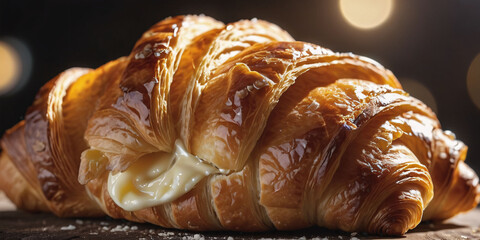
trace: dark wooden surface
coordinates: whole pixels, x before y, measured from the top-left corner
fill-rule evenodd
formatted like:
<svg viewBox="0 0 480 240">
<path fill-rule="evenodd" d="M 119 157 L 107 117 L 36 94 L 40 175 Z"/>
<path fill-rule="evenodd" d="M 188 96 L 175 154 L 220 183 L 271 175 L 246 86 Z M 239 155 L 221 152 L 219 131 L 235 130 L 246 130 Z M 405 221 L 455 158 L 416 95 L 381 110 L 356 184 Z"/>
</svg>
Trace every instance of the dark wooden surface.
<svg viewBox="0 0 480 240">
<path fill-rule="evenodd" d="M 33 214 L 20 211 L 2 211 L 0 215 L 0 239 L 194 239 L 198 240 L 203 239 L 312 239 L 385 239 L 385 237 L 371 236 L 359 233 L 352 234 L 339 231 L 333 231 L 316 227 L 298 231 L 284 232 L 249 233 L 223 232 L 190 232 L 163 228 L 148 224 L 142 224 L 108 218 L 89 219 L 71 218 L 59 218 L 47 213 Z M 476 209 L 468 213 L 463 214 L 443 223 L 422 223 L 415 229 L 399 239 L 480 239 L 480 209 Z"/>
</svg>

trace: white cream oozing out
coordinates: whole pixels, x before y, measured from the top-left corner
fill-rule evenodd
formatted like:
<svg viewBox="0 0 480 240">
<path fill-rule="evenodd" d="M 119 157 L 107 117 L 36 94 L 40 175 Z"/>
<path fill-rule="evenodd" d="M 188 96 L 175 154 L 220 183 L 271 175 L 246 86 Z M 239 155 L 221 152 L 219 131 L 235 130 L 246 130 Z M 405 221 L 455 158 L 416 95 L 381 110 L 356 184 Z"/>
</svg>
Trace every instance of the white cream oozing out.
<svg viewBox="0 0 480 240">
<path fill-rule="evenodd" d="M 202 161 L 197 157 L 187 152 L 183 144 L 180 140 L 176 140 L 174 151 L 170 153 L 164 152 L 151 153 L 143 157 L 133 164 L 125 171 L 114 174 L 110 173 L 108 179 L 108 192 L 116 204 L 125 210 L 130 211 L 135 211 L 173 201 L 192 189 L 199 181 L 208 175 L 223 172 L 212 165 Z"/>
</svg>

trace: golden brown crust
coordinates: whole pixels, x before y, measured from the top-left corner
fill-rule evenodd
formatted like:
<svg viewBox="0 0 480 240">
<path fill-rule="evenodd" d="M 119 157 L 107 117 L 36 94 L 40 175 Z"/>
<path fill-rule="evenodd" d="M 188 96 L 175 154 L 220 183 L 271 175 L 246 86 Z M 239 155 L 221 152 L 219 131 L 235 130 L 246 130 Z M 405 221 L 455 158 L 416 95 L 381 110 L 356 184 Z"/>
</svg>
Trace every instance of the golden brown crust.
<svg viewBox="0 0 480 240">
<path fill-rule="evenodd" d="M 271 228 L 270 220 L 264 218 L 259 212 L 260 210 L 257 202 L 258 200 L 256 188 L 256 179 L 253 175 L 254 165 L 247 165 L 242 171 L 225 176 L 216 176 L 210 183 L 212 200 L 215 207 L 215 211 L 223 228 L 227 230 L 242 231 L 265 231 Z"/>
<path fill-rule="evenodd" d="M 65 128 L 65 124 L 68 119 L 63 111 L 64 103 L 63 101 L 67 91 L 76 80 L 91 71 L 87 69 L 73 68 L 59 75 L 44 86 L 37 95 L 34 103 L 27 112 L 25 119 L 25 134 L 26 150 L 35 168 L 38 180 L 44 196 L 48 200 L 47 205 L 51 211 L 60 216 L 97 216 L 101 214 L 97 206 L 93 205 L 85 192 L 84 187 L 71 177 L 77 176 L 80 161 L 73 154 L 83 151 L 75 147 L 86 147 L 85 143 L 78 146 L 74 144 L 78 141 L 78 137 L 74 139 L 70 139 L 70 129 Z M 88 116 L 82 119 L 82 115 L 74 117 L 79 118 L 78 125 L 88 120 Z M 85 131 L 80 128 L 79 132 Z"/>
<path fill-rule="evenodd" d="M 38 193 L 35 189 L 31 187 L 29 182 L 25 180 L 15 167 L 7 156 L 3 152 L 0 158 L 0 163 L 2 167 L 0 171 L 1 177 L 2 185 L 1 189 L 6 192 L 7 196 L 18 208 L 23 209 L 29 211 L 48 211 L 45 201 Z"/>
<path fill-rule="evenodd" d="M 198 183 L 198 186 L 171 203 L 170 206 L 173 218 L 178 226 L 183 229 L 200 230 L 205 230 L 209 231 L 221 229 L 220 225 L 214 214 L 209 210 L 212 206 L 206 206 L 207 201 L 208 203 L 207 189 L 203 187 L 207 184 L 207 179 L 204 179 L 203 182 Z"/>
<path fill-rule="evenodd" d="M 30 185 L 33 191 L 37 192 L 37 195 L 42 195 L 41 190 L 37 176 L 37 173 L 33 164 L 31 161 L 26 149 L 25 134 L 25 121 L 21 121 L 5 133 L 2 139 L 1 144 L 2 149 L 6 149 L 2 153 L 2 158 L 5 163 L 9 160 L 9 164 L 13 164 L 17 170 L 26 181 L 26 183 Z M 8 174 L 2 174 L 1 177 L 5 178 L 5 180 L 8 180 Z M 36 146 L 36 148 L 41 148 L 41 146 Z M 5 188 L 9 185 L 3 185 Z"/>
<path fill-rule="evenodd" d="M 379 234 L 400 235 L 413 228 L 423 219 L 441 220 L 475 207 L 480 200 L 480 189 L 477 175 L 464 163 L 467 148 L 450 133 L 442 131 L 435 115 L 427 106 L 405 93 L 392 73 L 372 60 L 352 54 L 336 53 L 313 44 L 294 41 L 290 35 L 273 24 L 259 20 L 244 20 L 226 25 L 206 16 L 179 16 L 159 22 L 141 36 L 129 56 L 111 62 L 95 70 L 70 69 L 50 81 L 41 89 L 23 121 L 7 132 L 2 139 L 3 152 L 0 161 L 0 179 L 7 183 L 2 188 L 18 207 L 30 210 L 49 210 L 60 216 L 82 216 L 102 214 L 138 222 L 148 222 L 165 227 L 195 230 L 265 231 L 269 229 L 290 230 L 316 225 L 347 231 L 360 231 Z M 146 154 L 172 150 L 176 139 L 181 140 L 191 154 L 225 171 L 205 178 L 197 183 L 193 189 L 173 201 L 136 211 L 127 211 L 118 206 L 108 192 L 108 174 L 122 172 Z"/>
</svg>

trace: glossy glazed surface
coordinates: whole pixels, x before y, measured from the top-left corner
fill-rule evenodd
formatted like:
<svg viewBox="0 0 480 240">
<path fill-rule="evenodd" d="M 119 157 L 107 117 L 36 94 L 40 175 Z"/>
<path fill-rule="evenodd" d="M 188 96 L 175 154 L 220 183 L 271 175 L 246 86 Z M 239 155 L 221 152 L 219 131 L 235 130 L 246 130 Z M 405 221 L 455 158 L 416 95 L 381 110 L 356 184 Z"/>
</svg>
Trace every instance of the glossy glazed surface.
<svg viewBox="0 0 480 240">
<path fill-rule="evenodd" d="M 477 176 L 464 162 L 467 148 L 449 132 L 443 132 L 434 113 L 424 104 L 405 93 L 392 73 L 371 59 L 350 54 L 336 53 L 313 44 L 294 41 L 290 35 L 273 24 L 259 20 L 245 20 L 226 25 L 206 16 L 179 16 L 162 21 L 143 34 L 128 57 L 117 59 L 95 70 L 71 69 L 60 75 L 42 88 L 26 119 L 6 134 L 2 141 L 4 149 L 11 149 L 2 155 L 3 176 L 13 174 L 21 187 L 9 193 L 18 205 L 30 209 L 48 209 L 59 215 L 72 216 L 99 214 L 101 210 L 112 217 L 156 224 L 166 227 L 195 230 L 263 231 L 270 229 L 289 230 L 317 225 L 340 230 L 393 235 L 400 235 L 413 228 L 423 219 L 444 219 L 475 207 L 480 199 L 480 189 Z M 158 170 L 169 172 L 175 164 L 171 158 L 150 158 L 175 152 L 175 140 L 184 143 L 186 155 L 223 171 L 205 173 L 183 194 L 140 208 L 123 207 L 113 189 L 119 186 L 110 178 L 124 174 L 128 192 L 141 191 L 142 186 L 131 183 L 154 165 L 169 166 Z M 22 200 L 16 196 L 30 193 L 34 200 Z M 173 175 L 164 182 L 171 182 Z"/>
</svg>

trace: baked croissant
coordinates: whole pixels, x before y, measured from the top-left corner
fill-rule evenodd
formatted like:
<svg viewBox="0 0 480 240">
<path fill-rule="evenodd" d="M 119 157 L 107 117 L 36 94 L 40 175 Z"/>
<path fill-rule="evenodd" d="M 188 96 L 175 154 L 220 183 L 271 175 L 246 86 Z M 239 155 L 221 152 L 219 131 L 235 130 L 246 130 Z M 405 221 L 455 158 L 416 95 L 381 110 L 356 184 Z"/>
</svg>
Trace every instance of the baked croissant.
<svg viewBox="0 0 480 240">
<path fill-rule="evenodd" d="M 442 220 L 475 207 L 480 199 L 480 189 L 477 175 L 464 162 L 468 148 L 448 131 L 442 131 L 435 115 L 426 105 L 405 93 L 392 73 L 370 59 L 350 54 L 336 53 L 313 44 L 294 41 L 290 35 L 273 24 L 259 20 L 241 21 L 227 25 L 205 16 L 179 16 L 161 21 L 144 33 L 129 56 L 112 61 L 96 69 L 73 68 L 65 71 L 43 86 L 22 121 L 5 133 L 1 142 L 3 150 L 0 161 L 0 187 L 19 208 L 34 211 L 50 211 L 59 216 L 100 216 L 106 214 L 112 217 L 156 224 L 164 227 L 204 231 L 210 230 L 261 231 L 272 229 L 289 230 L 318 225 L 328 228 L 398 236 L 413 228 L 422 220 Z"/>
</svg>

